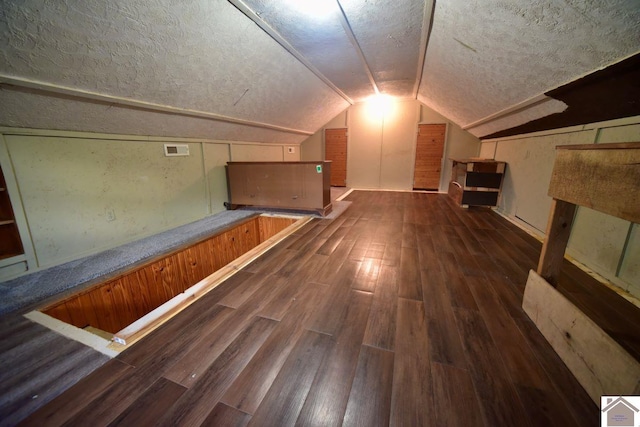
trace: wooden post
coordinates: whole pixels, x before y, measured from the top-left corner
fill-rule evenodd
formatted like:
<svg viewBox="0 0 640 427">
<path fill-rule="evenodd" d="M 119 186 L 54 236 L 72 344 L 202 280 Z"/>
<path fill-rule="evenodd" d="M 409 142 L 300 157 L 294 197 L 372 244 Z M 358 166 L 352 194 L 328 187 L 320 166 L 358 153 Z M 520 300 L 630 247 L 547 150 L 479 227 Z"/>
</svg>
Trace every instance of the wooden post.
<svg viewBox="0 0 640 427">
<path fill-rule="evenodd" d="M 572 223 L 577 206 L 575 204 L 556 199 L 553 200 L 546 232 L 546 238 L 544 242 L 537 270 L 536 272 L 556 288 L 557 285 L 566 247 L 570 236 Z"/>
</svg>

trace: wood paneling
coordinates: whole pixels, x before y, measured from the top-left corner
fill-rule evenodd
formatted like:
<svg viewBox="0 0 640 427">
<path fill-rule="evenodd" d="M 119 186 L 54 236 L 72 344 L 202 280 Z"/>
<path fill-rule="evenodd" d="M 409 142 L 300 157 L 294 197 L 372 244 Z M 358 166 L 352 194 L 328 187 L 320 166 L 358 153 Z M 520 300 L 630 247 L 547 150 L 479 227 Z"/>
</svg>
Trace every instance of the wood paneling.
<svg viewBox="0 0 640 427">
<path fill-rule="evenodd" d="M 146 314 L 232 261 L 295 222 L 295 219 L 269 216 L 259 216 L 193 245 L 176 251 L 162 258 L 150 262 L 120 276 L 75 295 L 43 310 L 44 313 L 80 328 L 91 326 L 112 333 L 116 333 Z"/>
<path fill-rule="evenodd" d="M 270 237 L 276 234 L 288 226 L 294 223 L 297 220 L 295 219 L 283 217 L 275 217 L 259 216 L 257 224 L 259 228 L 259 242 L 264 242 Z"/>
<path fill-rule="evenodd" d="M 443 153 L 446 130 L 446 124 L 423 124 L 419 125 L 416 149 L 413 189 L 422 189 L 437 190 L 439 186 L 441 170 L 441 161 Z"/>
<path fill-rule="evenodd" d="M 331 171 L 331 186 L 346 186 L 347 162 L 347 129 L 325 129 L 325 159 L 332 162 Z"/>
</svg>

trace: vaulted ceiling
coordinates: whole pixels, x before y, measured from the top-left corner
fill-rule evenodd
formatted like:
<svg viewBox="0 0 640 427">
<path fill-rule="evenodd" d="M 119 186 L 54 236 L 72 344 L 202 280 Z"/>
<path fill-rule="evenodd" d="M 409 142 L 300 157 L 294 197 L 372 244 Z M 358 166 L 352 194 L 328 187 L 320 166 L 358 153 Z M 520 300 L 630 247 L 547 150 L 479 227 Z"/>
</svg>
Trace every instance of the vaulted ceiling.
<svg viewBox="0 0 640 427">
<path fill-rule="evenodd" d="M 0 0 L 0 125 L 98 131 L 156 135 L 191 136 L 266 142 L 300 142 L 354 102 L 361 102 L 377 94 L 418 100 L 480 137 L 566 110 L 567 104 L 544 94 L 640 52 L 640 3 L 636 0 L 194 0 L 176 2 L 172 0 L 95 0 L 25 1 Z"/>
</svg>

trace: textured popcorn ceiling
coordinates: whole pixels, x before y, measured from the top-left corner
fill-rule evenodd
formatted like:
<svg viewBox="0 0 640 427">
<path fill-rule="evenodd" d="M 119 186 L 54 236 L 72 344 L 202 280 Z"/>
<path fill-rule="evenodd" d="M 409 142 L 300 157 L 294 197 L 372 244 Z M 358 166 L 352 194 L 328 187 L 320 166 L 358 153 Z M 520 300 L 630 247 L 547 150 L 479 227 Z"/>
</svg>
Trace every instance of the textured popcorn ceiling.
<svg viewBox="0 0 640 427">
<path fill-rule="evenodd" d="M 171 0 L 89 0 L 27 1 L 0 0 L 0 115 L 0 125 L 123 133 L 119 123 L 130 133 L 204 137 L 236 140 L 301 142 L 353 102 L 359 102 L 379 92 L 400 97 L 416 98 L 477 135 L 511 127 L 566 109 L 562 102 L 541 97 L 543 93 L 640 51 L 640 3 L 636 0 L 442 0 L 436 1 L 431 32 L 433 0 L 313 0 L 327 5 L 327 15 L 307 14 L 299 7 L 301 0 L 194 0 L 179 2 Z"/>
<path fill-rule="evenodd" d="M 486 0 L 480 1 L 450 0 L 437 2 L 434 23 L 425 61 L 423 81 L 420 87 L 418 99 L 464 127 L 550 90 L 640 51 L 640 2 L 636 0 Z M 557 106 L 548 108 L 548 113 L 562 108 Z M 521 119 L 506 125 L 521 124 Z"/>
</svg>

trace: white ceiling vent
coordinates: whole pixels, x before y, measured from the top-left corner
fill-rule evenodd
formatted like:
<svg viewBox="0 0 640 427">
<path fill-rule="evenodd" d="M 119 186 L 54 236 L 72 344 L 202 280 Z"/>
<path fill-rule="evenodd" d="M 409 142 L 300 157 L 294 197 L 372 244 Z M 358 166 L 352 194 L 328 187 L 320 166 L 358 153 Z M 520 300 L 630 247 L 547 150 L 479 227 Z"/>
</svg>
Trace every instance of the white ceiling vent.
<svg viewBox="0 0 640 427">
<path fill-rule="evenodd" d="M 165 156 L 189 156 L 189 146 L 185 144 L 164 144 Z"/>
</svg>

